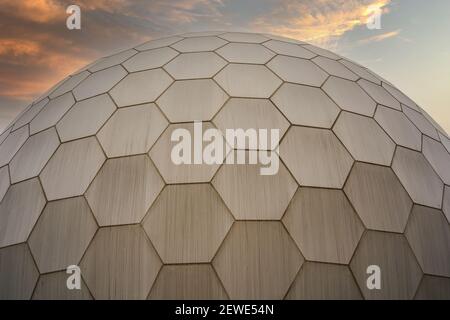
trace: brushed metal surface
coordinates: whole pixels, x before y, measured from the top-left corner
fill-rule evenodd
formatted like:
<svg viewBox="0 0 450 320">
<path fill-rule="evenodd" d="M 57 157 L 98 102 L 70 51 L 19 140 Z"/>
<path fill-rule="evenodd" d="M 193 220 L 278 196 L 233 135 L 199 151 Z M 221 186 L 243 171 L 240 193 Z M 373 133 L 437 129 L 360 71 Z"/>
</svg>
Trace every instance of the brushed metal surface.
<svg viewBox="0 0 450 320">
<path fill-rule="evenodd" d="M 325 57 L 320 56 L 313 59 L 311 60 L 315 63 L 321 68 L 329 74 L 335 76 L 353 81 L 355 81 L 359 79 L 359 77 L 338 61 L 330 59 Z"/>
<path fill-rule="evenodd" d="M 59 272 L 46 274 L 40 276 L 33 294 L 32 299 L 35 300 L 92 300 L 92 296 L 89 292 L 89 290 L 83 280 L 81 278 L 81 289 L 68 290 L 66 282 L 69 276 L 71 276 L 64 271 Z"/>
<path fill-rule="evenodd" d="M 267 65 L 272 71 L 285 81 L 293 83 L 308 85 L 312 86 L 319 87 L 324 83 L 328 76 L 326 72 L 321 69 L 316 65 L 309 60 L 292 57 L 284 56 L 275 56 Z"/>
<path fill-rule="evenodd" d="M 258 44 L 242 43 L 231 43 L 222 47 L 215 52 L 228 61 L 234 63 L 243 63 L 264 64 L 268 62 L 275 54 L 269 50 Z"/>
<path fill-rule="evenodd" d="M 26 112 L 22 114 L 14 124 L 13 128 L 11 129 L 15 130 L 31 122 L 36 115 L 46 106 L 50 99 L 46 98 L 45 98 L 30 107 Z"/>
<path fill-rule="evenodd" d="M 209 51 L 213 51 L 226 44 L 228 42 L 214 36 L 204 36 L 202 37 L 191 37 L 180 41 L 172 45 L 173 48 L 180 52 L 190 52 Z"/>
<path fill-rule="evenodd" d="M 441 143 L 428 137 L 424 136 L 423 141 L 423 153 L 425 157 L 431 165 L 435 171 L 446 185 L 450 185 L 450 155 Z"/>
<path fill-rule="evenodd" d="M 91 74 L 87 71 L 83 71 L 79 73 L 74 75 L 73 75 L 68 78 L 50 93 L 49 98 L 53 99 L 68 92 L 73 90 L 76 86 L 89 76 Z"/>
<path fill-rule="evenodd" d="M 168 47 L 160 48 L 143 52 L 137 54 L 122 64 L 129 72 L 143 71 L 144 70 L 157 68 L 161 67 L 178 55 L 176 51 Z"/>
<path fill-rule="evenodd" d="M 226 61 L 216 54 L 212 52 L 202 52 L 198 53 L 187 53 L 181 54 L 167 64 L 164 68 L 171 76 L 177 80 L 209 78 L 213 77 L 213 76 L 226 65 Z"/>
<path fill-rule="evenodd" d="M 26 141 L 29 135 L 28 126 L 25 126 L 21 128 L 9 134 L 9 135 L 3 142 L 0 146 L 0 167 L 2 167 L 10 162 L 11 160 L 17 152 Z"/>
<path fill-rule="evenodd" d="M 439 136 L 436 129 L 433 126 L 422 114 L 416 111 L 404 106 L 403 109 L 404 114 L 410 119 L 422 133 L 434 139 L 439 140 Z"/>
<path fill-rule="evenodd" d="M 7 166 L 0 168 L 0 202 L 1 202 L 7 191 L 10 185 L 10 180 L 9 171 Z"/>
<path fill-rule="evenodd" d="M 233 42 L 255 43 L 261 43 L 266 41 L 270 39 L 260 34 L 241 32 L 228 32 L 226 33 L 218 35 L 223 39 Z"/>
<path fill-rule="evenodd" d="M 358 83 L 370 97 L 371 96 L 378 104 L 398 110 L 402 110 L 400 104 L 385 88 L 370 81 L 362 79 L 358 81 Z"/>
<path fill-rule="evenodd" d="M 112 55 L 101 59 L 96 63 L 93 65 L 89 67 L 89 71 L 94 72 L 96 72 L 113 66 L 118 65 L 122 63 L 137 53 L 137 51 L 133 49 L 129 49 Z"/>
<path fill-rule="evenodd" d="M 448 278 L 437 277 L 425 275 L 422 280 L 416 295 L 415 298 L 417 300 L 450 300 L 450 279 Z"/>
<path fill-rule="evenodd" d="M 292 43 L 288 43 L 283 41 L 274 40 L 270 40 L 270 41 L 264 43 L 263 45 L 278 54 L 295 57 L 299 58 L 310 59 L 316 56 L 315 54 L 310 51 L 307 50 L 302 47 Z"/>
</svg>

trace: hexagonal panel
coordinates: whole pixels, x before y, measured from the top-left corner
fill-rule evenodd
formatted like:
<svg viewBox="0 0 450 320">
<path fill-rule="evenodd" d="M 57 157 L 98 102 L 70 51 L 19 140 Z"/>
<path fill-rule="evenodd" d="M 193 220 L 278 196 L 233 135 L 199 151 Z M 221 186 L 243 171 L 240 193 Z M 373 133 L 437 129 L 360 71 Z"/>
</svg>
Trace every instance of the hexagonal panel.
<svg viewBox="0 0 450 320">
<path fill-rule="evenodd" d="M 319 47 L 311 45 L 307 44 L 309 45 L 303 45 L 301 46 L 316 54 L 330 59 L 337 60 L 341 59 L 341 57 L 329 51 Z"/>
<path fill-rule="evenodd" d="M 46 98 L 33 105 L 16 120 L 12 129 L 15 130 L 31 122 L 38 113 L 46 106 L 50 99 Z"/>
<path fill-rule="evenodd" d="M 212 52 L 203 52 L 199 53 L 190 53 L 182 54 L 178 56 L 163 68 L 173 77 L 178 80 L 202 78 L 211 78 L 221 69 L 226 65 L 226 61 L 216 54 Z"/>
<path fill-rule="evenodd" d="M 81 290 L 69 290 L 66 285 L 67 279 L 70 275 L 63 271 L 60 272 L 52 273 L 41 275 L 34 291 L 32 299 L 35 300 L 93 300 L 86 285 L 81 278 Z"/>
<path fill-rule="evenodd" d="M 275 54 L 264 47 L 258 44 L 240 43 L 230 43 L 216 51 L 220 55 L 225 59 L 233 63 L 242 63 L 263 64 L 267 63 Z"/>
<path fill-rule="evenodd" d="M 403 111 L 406 115 L 422 133 L 436 140 L 439 140 L 439 136 L 436 129 L 434 127 L 422 114 L 409 108 L 404 106 Z"/>
<path fill-rule="evenodd" d="M 383 106 L 378 106 L 375 116 L 375 119 L 380 125 L 395 142 L 399 145 L 420 151 L 422 147 L 422 135 L 420 131 L 415 127 L 403 113 Z"/>
<path fill-rule="evenodd" d="M 445 184 L 450 185 L 450 155 L 441 143 L 437 142 L 437 141 L 426 136 L 424 136 L 423 141 L 423 153 L 425 157 L 429 162 L 438 175 L 439 175 Z"/>
<path fill-rule="evenodd" d="M 9 171 L 7 166 L 4 166 L 4 167 L 0 169 L 0 202 L 1 202 L 7 191 L 10 185 L 10 180 Z"/>
<path fill-rule="evenodd" d="M 402 110 L 399 102 L 383 87 L 373 83 L 364 79 L 358 80 L 358 83 L 377 103 L 397 110 Z"/>
<path fill-rule="evenodd" d="M 3 131 L 1 135 L 0 136 L 0 146 L 3 142 L 8 136 L 12 129 L 12 126 L 10 126 L 10 127 Z"/>
<path fill-rule="evenodd" d="M 64 270 L 71 265 L 77 265 L 91 240 L 97 230 L 97 226 L 87 203 L 84 197 L 77 197 L 48 203 L 29 238 L 29 245 L 38 267 L 41 273 L 54 272 L 52 271 Z"/>
<path fill-rule="evenodd" d="M 96 139 L 93 137 L 62 144 L 50 160 L 40 175 L 40 178 L 48 200 L 53 200 L 82 195 L 86 190 L 89 184 L 93 179 L 105 160 L 105 157 Z"/>
<path fill-rule="evenodd" d="M 339 61 L 354 73 L 358 75 L 360 77 L 364 79 L 372 82 L 376 84 L 381 85 L 381 81 L 367 70 L 365 68 L 345 59 L 342 59 Z"/>
<path fill-rule="evenodd" d="M 443 207 L 443 211 L 446 216 L 449 223 L 450 223 L 450 188 L 449 186 L 445 186 L 444 197 Z"/>
<path fill-rule="evenodd" d="M 213 261 L 213 265 L 231 299 L 282 299 L 288 290 L 304 260 L 294 243 L 288 235 L 280 222 L 258 222 L 236 222 L 231 230 Z"/>
<path fill-rule="evenodd" d="M 308 260 L 333 263 L 348 264 L 351 258 L 364 229 L 356 214 L 342 191 L 336 190 L 301 188 L 297 192 L 290 204 L 288 210 L 283 218 L 283 222 L 292 237 L 299 247 L 304 257 Z"/>
<path fill-rule="evenodd" d="M 112 97 L 119 107 L 141 104 L 155 101 L 173 81 L 162 69 L 153 69 L 155 70 L 142 71 L 131 74 L 126 77 L 110 91 Z"/>
<path fill-rule="evenodd" d="M 418 290 L 415 297 L 416 300 L 450 300 L 450 279 L 446 278 L 429 276 L 425 275 L 422 280 Z"/>
<path fill-rule="evenodd" d="M 30 299 L 34 288 L 39 276 L 39 274 L 37 270 L 32 257 L 26 244 L 18 245 L 0 249 L 0 300 L 11 300 Z"/>
<path fill-rule="evenodd" d="M 270 49 L 278 54 L 295 57 L 307 59 L 310 59 L 316 56 L 316 55 L 300 46 L 296 44 L 284 42 L 285 41 L 271 40 L 265 43 L 264 42 L 264 46 Z"/>
<path fill-rule="evenodd" d="M 164 263 L 206 263 L 211 261 L 233 222 L 233 218 L 214 189 L 208 184 L 195 184 L 193 185 L 180 185 L 166 186 L 163 191 L 149 211 L 148 215 L 143 225 L 146 231 Z"/>
<path fill-rule="evenodd" d="M 145 154 L 141 156 L 113 159 L 108 160 L 102 168 L 86 193 L 86 197 L 100 226 L 104 226 L 139 223 L 163 187 L 164 183 L 150 160 Z"/>
<path fill-rule="evenodd" d="M 253 33 L 235 32 L 228 32 L 230 33 L 221 34 L 220 37 L 228 41 L 233 42 L 238 42 L 257 43 L 261 43 L 265 41 L 270 40 L 262 35 Z"/>
<path fill-rule="evenodd" d="M 201 31 L 197 32 L 191 32 L 185 33 L 180 36 L 183 36 L 184 38 L 199 37 L 203 37 L 216 36 L 224 33 L 226 32 L 220 31 Z"/>
<path fill-rule="evenodd" d="M 72 90 L 82 81 L 90 75 L 89 71 L 84 71 L 77 74 L 71 76 L 54 90 L 49 96 L 52 99 L 64 94 Z"/>
<path fill-rule="evenodd" d="M 227 295 L 221 283 L 213 269 L 210 265 L 198 264 L 192 265 L 167 265 L 162 268 L 149 295 L 149 299 L 164 300 L 218 300 L 227 299 Z"/>
<path fill-rule="evenodd" d="M 350 267 L 363 294 L 366 299 L 401 299 L 401 300 L 413 298 L 422 277 L 422 272 L 404 236 L 398 234 L 367 231 L 363 237 L 350 264 Z M 381 290 L 370 290 L 367 286 L 367 278 L 368 280 L 367 268 L 373 265 L 379 266 L 381 271 Z"/>
<path fill-rule="evenodd" d="M 289 127 L 289 123 L 269 100 L 261 99 L 247 99 L 231 98 L 216 116 L 213 121 L 226 137 L 226 129 L 242 129 L 246 131 L 249 129 L 258 131 L 262 129 L 267 131 L 267 139 L 264 140 L 258 136 L 258 147 L 248 146 L 250 150 L 274 150 L 278 145 L 271 145 L 271 130 L 279 130 L 279 139 L 282 139 L 286 131 Z M 234 139 L 228 139 L 229 146 L 235 146 Z"/>
<path fill-rule="evenodd" d="M 306 44 L 305 42 L 295 39 L 289 38 L 282 36 L 270 34 L 262 34 L 266 37 L 270 39 L 284 42 L 288 43 L 297 44 Z"/>
<path fill-rule="evenodd" d="M 329 74 L 338 77 L 346 79 L 353 81 L 356 81 L 359 77 L 339 62 L 325 57 L 320 56 L 315 58 L 312 61 Z"/>
<path fill-rule="evenodd" d="M 283 113 L 287 117 L 290 122 L 296 125 L 300 125 L 316 127 L 331 128 L 338 115 L 340 110 L 338 106 L 328 97 L 324 93 L 321 89 L 312 87 L 286 83 L 280 87 L 271 99 Z"/>
<path fill-rule="evenodd" d="M 11 133 L 4 141 L 0 146 L 0 167 L 8 164 L 27 139 L 29 135 L 27 125 Z"/>
<path fill-rule="evenodd" d="M 405 234 L 424 272 L 428 274 L 447 277 L 450 277 L 450 226 L 441 211 L 421 206 L 415 206 L 412 212 L 410 220 L 406 229 Z"/>
<path fill-rule="evenodd" d="M 38 134 L 31 136 L 25 143 L 12 160 L 10 164 L 11 182 L 14 183 L 34 177 L 38 175 L 60 144 L 55 128 L 51 128 Z"/>
<path fill-rule="evenodd" d="M 108 91 L 127 75 L 127 73 L 123 67 L 119 66 L 115 66 L 92 74 L 81 82 L 73 91 L 73 93 L 77 101 L 105 93 Z"/>
<path fill-rule="evenodd" d="M 89 66 L 89 71 L 94 72 L 96 72 L 113 66 L 118 65 L 122 63 L 137 53 L 137 51 L 133 49 L 123 51 L 110 56 L 99 59 L 95 64 L 90 67 Z"/>
<path fill-rule="evenodd" d="M 114 157 L 147 153 L 167 126 L 168 122 L 154 104 L 147 104 L 118 110 L 108 121 L 104 127 L 100 131 L 97 136 L 108 157 Z"/>
<path fill-rule="evenodd" d="M 0 247 L 8 246 L 26 241 L 38 218 L 46 202 L 43 192 L 38 179 L 32 179 L 11 186 L 0 204 Z"/>
<path fill-rule="evenodd" d="M 283 56 L 277 56 L 269 62 L 268 65 L 269 68 L 285 81 L 295 83 L 302 84 L 319 87 L 324 83 L 328 76 L 325 72 L 312 62 L 308 60 L 293 57 Z"/>
<path fill-rule="evenodd" d="M 323 89 L 334 101 L 340 107 L 345 110 L 356 113 L 368 116 L 373 116 L 376 108 L 376 102 L 369 97 L 357 84 L 351 81 L 334 77 L 330 77 L 327 81 L 323 87 Z"/>
<path fill-rule="evenodd" d="M 362 298 L 357 285 L 350 271 L 347 266 L 308 262 L 306 262 L 303 266 L 287 295 L 286 299 L 293 300 L 358 300 Z"/>
<path fill-rule="evenodd" d="M 445 134 L 439 133 L 440 140 L 448 152 L 450 153 L 450 139 L 445 136 L 443 135 Z"/>
<path fill-rule="evenodd" d="M 123 65 L 129 72 L 133 72 L 140 71 L 157 68 L 161 67 L 178 55 L 176 51 L 168 47 L 160 48 L 142 52 L 136 55 L 124 63 Z"/>
<path fill-rule="evenodd" d="M 441 180 L 434 171 L 423 155 L 423 154 L 400 147 L 398 147 L 394 157 L 392 168 L 415 203 L 437 208 L 441 209 L 443 189 L 444 186 Z"/>
<path fill-rule="evenodd" d="M 211 36 L 206 36 L 202 37 L 193 37 L 182 40 L 171 46 L 175 49 L 180 52 L 190 52 L 209 51 L 213 51 L 222 46 L 226 44 L 227 42 L 217 37 Z"/>
<path fill-rule="evenodd" d="M 346 112 L 342 112 L 333 128 L 334 132 L 340 140 L 346 147 L 356 160 L 361 161 L 390 166 L 395 150 L 395 145 L 389 137 L 378 125 L 373 119 L 367 117 L 361 116 Z"/>
<path fill-rule="evenodd" d="M 208 79 L 177 81 L 157 100 L 158 105 L 171 122 L 204 121 L 209 121 L 223 105 L 228 98 L 227 94 L 212 80 Z"/>
<path fill-rule="evenodd" d="M 281 157 L 300 185 L 305 186 L 332 188 L 342 188 L 343 185 L 353 164 L 353 160 L 350 155 L 331 131 L 318 129 L 297 127 L 292 127 L 288 132 L 282 142 L 280 147 Z"/>
<path fill-rule="evenodd" d="M 143 229 L 138 225 L 131 225 L 127 226 L 100 228 L 83 258 L 80 265 L 84 279 L 95 299 L 145 299 L 147 296 L 161 266 L 161 262 L 157 254 L 147 238 Z"/>
<path fill-rule="evenodd" d="M 116 109 L 115 105 L 109 96 L 105 94 L 76 103 L 67 113 L 56 126 L 57 129 L 62 142 L 64 142 L 93 135 L 95 135 L 102 125 L 103 125 Z"/>
<path fill-rule="evenodd" d="M 399 90 L 391 85 L 383 81 L 382 85 L 389 93 L 401 103 L 419 112 L 420 111 L 417 105 L 408 97 Z"/>
<path fill-rule="evenodd" d="M 402 233 L 405 229 L 412 206 L 412 202 L 407 193 L 391 169 L 383 167 L 360 163 L 356 163 L 349 177 L 344 189 L 351 202 L 367 228 L 377 230 L 392 232 Z"/>
<path fill-rule="evenodd" d="M 231 64 L 226 67 L 214 78 L 219 84 L 229 95 L 237 97 L 269 98 L 277 88 L 281 85 L 282 81 L 271 72 L 264 66 L 256 65 L 235 64 Z"/>
<path fill-rule="evenodd" d="M 171 36 L 173 37 L 162 38 L 148 41 L 143 44 L 136 47 L 135 48 L 136 50 L 141 51 L 149 50 L 164 47 L 169 46 L 183 39 L 183 38 L 176 36 Z"/>
<path fill-rule="evenodd" d="M 297 184 L 282 163 L 280 163 L 278 172 L 274 175 L 261 175 L 260 171 L 261 165 L 239 164 L 230 165 L 224 164 L 214 178 L 212 182 L 214 186 L 237 220 L 279 220 L 282 216 L 286 209 L 297 188 Z"/>
</svg>

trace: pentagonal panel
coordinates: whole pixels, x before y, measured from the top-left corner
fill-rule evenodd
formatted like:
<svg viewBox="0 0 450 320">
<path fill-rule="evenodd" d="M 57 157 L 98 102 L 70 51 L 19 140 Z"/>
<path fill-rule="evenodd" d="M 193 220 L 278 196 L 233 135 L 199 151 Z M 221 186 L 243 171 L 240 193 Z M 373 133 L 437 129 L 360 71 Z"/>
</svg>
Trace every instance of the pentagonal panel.
<svg viewBox="0 0 450 320">
<path fill-rule="evenodd" d="M 267 140 L 260 136 L 258 138 L 258 146 L 247 146 L 251 150 L 274 150 L 278 145 L 278 140 L 276 145 L 272 145 L 271 141 L 272 135 L 272 130 L 278 130 L 279 139 L 282 138 L 290 124 L 269 100 L 261 99 L 245 99 L 233 98 L 227 102 L 225 106 L 221 110 L 214 119 L 214 122 L 221 131 L 226 136 L 226 130 L 231 129 L 256 130 L 256 131 L 263 130 L 267 130 Z M 230 146 L 235 146 L 234 138 L 226 137 Z"/>
<path fill-rule="evenodd" d="M 297 184 L 281 162 L 275 175 L 261 175 L 260 169 L 261 165 L 246 165 L 238 164 L 230 165 L 224 164 L 213 179 L 213 184 L 235 217 L 240 220 L 279 220 L 282 216 L 286 209 L 297 188 Z M 279 157 L 276 153 L 272 152 L 270 156 Z"/>
<path fill-rule="evenodd" d="M 127 76 L 116 86 L 110 91 L 112 97 L 119 107 L 141 104 L 155 101 L 173 81 L 162 69 L 154 69 L 156 70 L 151 70 L 134 73 Z"/>
<path fill-rule="evenodd" d="M 178 55 L 176 51 L 168 47 L 160 48 L 139 53 L 124 63 L 123 65 L 129 72 L 133 72 L 140 71 L 157 68 L 161 67 Z"/>
<path fill-rule="evenodd" d="M 447 151 L 442 144 L 424 135 L 423 142 L 423 153 L 425 157 L 431 165 L 436 172 L 441 178 L 445 184 L 450 185 L 450 155 Z"/>
<path fill-rule="evenodd" d="M 257 43 L 261 43 L 265 41 L 270 40 L 262 35 L 253 33 L 235 32 L 228 32 L 230 33 L 221 34 L 220 37 L 231 42 L 238 42 Z"/>
<path fill-rule="evenodd" d="M 234 220 L 218 195 L 209 184 L 196 184 L 194 185 L 179 185 L 167 186 L 163 191 L 149 211 L 148 217 L 144 223 L 144 228 L 164 263 L 203 263 L 210 262 L 215 254 L 220 244 L 226 235 Z"/>
<path fill-rule="evenodd" d="M 31 178 L 37 176 L 41 171 L 50 158 L 59 146 L 59 140 L 55 128 L 51 128 L 36 135 L 31 136 L 15 156 L 10 163 L 11 181 L 13 183 Z"/>
<path fill-rule="evenodd" d="M 322 48 L 311 45 L 305 45 L 301 46 L 316 54 L 330 59 L 337 60 L 341 59 L 341 57 L 329 51 Z"/>
<path fill-rule="evenodd" d="M 264 47 L 258 44 L 240 43 L 230 43 L 216 51 L 217 53 L 230 62 L 237 63 L 243 63 L 264 64 L 270 60 L 275 54 Z"/>
<path fill-rule="evenodd" d="M 445 186 L 444 198 L 443 207 L 443 211 L 447 218 L 450 224 L 450 188 L 449 186 Z"/>
<path fill-rule="evenodd" d="M 4 141 L 0 146 L 0 167 L 4 166 L 4 165 L 8 164 L 27 139 L 29 135 L 28 130 L 28 126 L 25 126 L 11 133 Z"/>
<path fill-rule="evenodd" d="M 290 289 L 286 298 L 294 300 L 358 300 L 362 298 L 357 285 L 350 271 L 347 266 L 308 262 L 303 265 L 296 279 Z"/>
<path fill-rule="evenodd" d="M 415 298 L 417 300 L 450 300 L 450 279 L 440 277 L 436 277 L 425 275 L 422 280 L 416 295 Z"/>
<path fill-rule="evenodd" d="M 356 160 L 361 161 L 390 166 L 395 149 L 395 145 L 392 141 L 373 119 L 367 117 L 361 116 L 346 112 L 343 112 L 339 117 L 333 129 L 335 133 L 340 140 L 346 147 Z"/>
<path fill-rule="evenodd" d="M 164 47 L 169 46 L 183 39 L 183 38 L 177 36 L 174 36 L 170 37 L 158 39 L 157 39 L 146 42 L 143 44 L 136 47 L 135 48 L 136 50 L 141 51 L 149 50 Z"/>
<path fill-rule="evenodd" d="M 285 81 L 295 83 L 308 85 L 320 87 L 325 81 L 328 75 L 315 64 L 308 60 L 291 57 L 283 56 L 277 56 L 268 63 L 268 67 L 273 71 L 280 77 Z"/>
<path fill-rule="evenodd" d="M 378 106 L 375 116 L 375 119 L 380 125 L 395 142 L 399 145 L 420 151 L 421 151 L 422 141 L 422 135 L 420 131 L 411 123 L 404 113 L 382 106 Z"/>
<path fill-rule="evenodd" d="M 78 101 L 104 93 L 108 91 L 122 79 L 128 74 L 123 67 L 119 66 L 115 66 L 95 73 L 91 75 L 81 82 L 73 91 L 74 96 Z"/>
<path fill-rule="evenodd" d="M 86 197 L 100 226 L 139 223 L 163 187 L 164 183 L 146 154 L 141 156 L 113 159 L 107 161 L 87 191 Z"/>
<path fill-rule="evenodd" d="M 63 144 L 62 144 L 50 160 L 40 175 L 41 181 L 48 200 L 54 200 L 69 197 L 78 196 L 83 194 L 105 160 L 105 157 L 96 139 L 92 137 Z"/>
<path fill-rule="evenodd" d="M 0 247 L 8 246 L 26 241 L 38 218 L 45 204 L 45 198 L 38 180 L 33 179 L 11 186 L 0 205 Z"/>
<path fill-rule="evenodd" d="M 343 185 L 353 164 L 353 160 L 350 155 L 331 131 L 311 128 L 292 127 L 286 135 L 280 147 L 281 157 L 300 185 L 318 187 L 341 188 Z"/>
<path fill-rule="evenodd" d="M 168 183 L 186 183 L 209 182 L 212 178 L 214 174 L 219 168 L 220 164 L 208 164 L 202 161 L 196 165 L 194 157 L 194 137 L 194 126 L 191 122 L 190 124 L 184 124 L 170 125 L 164 132 L 152 148 L 149 154 L 164 179 Z M 172 151 L 181 144 L 189 155 L 190 149 L 189 163 L 176 164 L 172 158 Z M 186 134 L 186 138 L 182 137 L 180 140 L 172 141 L 171 136 L 178 133 Z M 201 128 L 205 131 L 214 127 L 209 123 L 203 123 Z M 201 150 L 204 150 L 209 143 L 203 141 Z M 225 146 L 225 142 L 222 136 L 222 142 Z M 225 158 L 225 149 L 223 153 L 223 158 Z M 198 140 L 201 136 L 196 138 Z"/>
<path fill-rule="evenodd" d="M 440 276 L 450 277 L 450 226 L 441 211 L 429 208 L 418 206 L 414 206 L 410 220 L 406 229 L 405 234 L 422 268 L 425 273 Z"/>
<path fill-rule="evenodd" d="M 443 184 L 423 155 L 420 153 L 399 147 L 395 154 L 392 168 L 415 203 L 437 208 L 441 208 L 443 189 Z"/>
<path fill-rule="evenodd" d="M 350 267 L 363 294 L 366 299 L 412 299 L 416 291 L 422 276 L 421 270 L 404 236 L 398 234 L 367 231 L 363 237 L 351 262 Z M 378 266 L 380 269 L 381 290 L 370 290 L 367 285 L 367 281 L 371 273 L 367 274 L 368 266 Z"/>
<path fill-rule="evenodd" d="M 412 202 L 407 193 L 391 169 L 383 167 L 360 163 L 356 163 L 345 186 L 344 190 L 367 228 L 377 230 L 401 233 L 404 231 L 412 206 Z"/>
<path fill-rule="evenodd" d="M 316 127 L 331 128 L 339 113 L 340 109 L 321 89 L 312 87 L 286 83 L 280 87 L 271 99 L 292 124 Z"/>
<path fill-rule="evenodd" d="M 37 223 L 29 239 L 29 245 L 41 273 L 54 272 L 52 271 L 64 270 L 71 265 L 78 265 L 82 256 L 95 233 L 97 226 L 87 203 L 84 197 L 77 197 L 48 203 Z"/>
<path fill-rule="evenodd" d="M 301 188 L 296 194 L 291 202 L 287 211 L 283 219 L 283 223 L 307 260 L 335 263 L 348 264 L 351 258 L 364 229 L 356 214 L 342 191 L 336 190 Z"/>
<path fill-rule="evenodd" d="M 56 127 L 60 137 L 63 142 L 80 138 L 86 137 L 91 135 L 95 135 L 102 125 L 103 125 L 116 109 L 115 105 L 109 96 L 105 94 L 91 98 L 75 104 L 61 120 Z"/>
<path fill-rule="evenodd" d="M 398 110 L 402 110 L 399 102 L 391 95 L 390 95 L 386 89 L 367 80 L 362 79 L 357 82 L 377 103 Z"/>
<path fill-rule="evenodd" d="M 401 103 L 419 112 L 419 109 L 417 105 L 409 98 L 405 95 L 399 90 L 391 85 L 383 81 L 382 85 L 389 93 Z"/>
<path fill-rule="evenodd" d="M 281 84 L 281 80 L 277 77 L 264 66 L 239 64 L 231 64 L 224 68 L 215 78 L 215 79 L 219 84 L 229 95 L 239 97 L 269 98 L 273 93 Z"/>
<path fill-rule="evenodd" d="M 70 77 L 60 85 L 48 96 L 52 99 L 55 98 L 72 90 L 82 81 L 90 75 L 91 74 L 87 71 L 83 71 Z"/>
<path fill-rule="evenodd" d="M 19 244 L 21 245 L 11 246 L 6 248 L 0 249 L 0 300 L 9 300 L 30 299 L 34 288 L 39 276 L 32 257 L 26 244 Z"/>
<path fill-rule="evenodd" d="M 406 115 L 422 133 L 436 140 L 439 140 L 439 136 L 436 129 L 434 127 L 422 114 L 404 106 L 403 111 Z"/>
<path fill-rule="evenodd" d="M 364 115 L 369 116 L 373 116 L 376 108 L 376 103 L 354 82 L 334 77 L 331 77 L 325 84 L 323 88 L 328 95 L 338 104 L 338 106 L 345 110 Z"/>
<path fill-rule="evenodd" d="M 83 277 L 95 299 L 145 299 L 148 294 L 161 266 L 161 262 L 157 254 L 151 245 L 142 228 L 138 225 L 125 226 L 104 228 L 99 229 L 94 239 L 85 254 L 80 265 Z"/>
<path fill-rule="evenodd" d="M 15 130 L 27 124 L 32 121 L 37 114 L 46 106 L 50 99 L 46 98 L 30 107 L 27 111 L 20 116 L 17 121 L 16 120 L 12 129 Z"/>
<path fill-rule="evenodd" d="M 199 264 L 195 265 L 167 265 L 162 268 L 149 295 L 149 299 L 164 300 L 218 300 L 227 299 L 227 295 L 215 272 L 210 265 Z"/>
<path fill-rule="evenodd" d="M 312 61 L 315 63 L 329 74 L 338 77 L 346 79 L 353 81 L 356 81 L 359 77 L 339 62 L 331 59 L 320 56 L 313 59 Z"/>
<path fill-rule="evenodd" d="M 216 54 L 212 52 L 203 52 L 199 53 L 193 53 L 181 54 L 165 66 L 164 69 L 173 77 L 178 80 L 202 78 L 211 78 L 221 69 L 226 65 L 226 61 Z"/>
<path fill-rule="evenodd" d="M 304 260 L 302 256 L 280 222 L 237 222 L 236 221 L 212 263 L 231 299 L 282 299 L 293 281 Z"/>
<path fill-rule="evenodd" d="M 0 169 L 0 202 L 1 202 L 7 191 L 10 185 L 10 180 L 9 171 L 7 166 L 4 166 L 4 167 Z"/>
<path fill-rule="evenodd" d="M 95 64 L 90 67 L 89 66 L 89 71 L 94 72 L 96 72 L 116 65 L 120 64 L 128 59 L 137 53 L 137 51 L 133 49 L 123 51 L 113 55 L 103 58 L 99 59 Z"/>
<path fill-rule="evenodd" d="M 109 120 L 98 134 L 98 138 L 108 157 L 114 157 L 147 153 L 167 126 L 168 122 L 154 104 L 147 104 L 118 110 Z"/>
<path fill-rule="evenodd" d="M 208 35 L 204 37 L 194 37 L 188 38 L 178 42 L 171 46 L 175 49 L 180 52 L 190 52 L 209 51 L 213 51 L 222 46 L 228 43 L 222 39 L 213 36 L 209 37 Z"/>
<path fill-rule="evenodd" d="M 71 276 L 64 271 L 52 273 L 41 275 L 34 291 L 32 299 L 35 300 L 93 300 L 86 285 L 81 278 L 81 289 L 69 290 L 66 283 L 69 276 Z"/>
<path fill-rule="evenodd" d="M 376 77 L 373 75 L 363 67 L 356 64 L 352 62 L 347 60 L 341 59 L 340 62 L 353 72 L 363 79 L 370 81 L 376 84 L 381 85 L 381 81 Z"/>
<path fill-rule="evenodd" d="M 285 41 L 271 40 L 265 43 L 264 42 L 264 46 L 279 54 L 289 56 L 307 59 L 310 59 L 316 56 L 316 55 L 300 46 L 296 44 L 284 42 Z"/>
<path fill-rule="evenodd" d="M 204 121 L 209 121 L 224 104 L 228 97 L 226 93 L 212 80 L 208 79 L 177 81 L 157 100 L 158 105 L 171 122 Z"/>
</svg>

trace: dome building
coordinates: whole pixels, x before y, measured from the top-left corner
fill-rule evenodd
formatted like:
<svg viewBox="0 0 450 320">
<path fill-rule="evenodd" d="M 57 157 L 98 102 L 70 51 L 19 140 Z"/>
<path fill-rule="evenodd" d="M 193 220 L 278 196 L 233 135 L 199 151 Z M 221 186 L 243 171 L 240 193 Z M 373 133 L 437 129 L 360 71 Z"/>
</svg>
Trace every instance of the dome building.
<svg viewBox="0 0 450 320">
<path fill-rule="evenodd" d="M 0 136 L 0 299 L 450 299 L 450 138 L 429 115 L 396 87 L 364 67 L 331 52 L 300 41 L 270 35 L 222 32 L 201 32 L 158 39 L 98 60 L 62 81 L 26 109 Z M 228 129 L 276 130 L 280 136 L 275 145 L 241 149 L 246 159 L 255 151 L 278 158 L 276 174 L 262 175 L 260 163 L 195 162 L 191 164 L 173 162 L 174 132 L 186 132 L 196 139 L 196 121 L 202 121 L 203 130 L 218 128 L 224 146 L 230 143 L 224 132 Z M 81 289 L 71 290 L 67 288 L 68 266 L 79 266 Z M 202 138 L 193 147 L 206 147 L 209 143 Z"/>
</svg>

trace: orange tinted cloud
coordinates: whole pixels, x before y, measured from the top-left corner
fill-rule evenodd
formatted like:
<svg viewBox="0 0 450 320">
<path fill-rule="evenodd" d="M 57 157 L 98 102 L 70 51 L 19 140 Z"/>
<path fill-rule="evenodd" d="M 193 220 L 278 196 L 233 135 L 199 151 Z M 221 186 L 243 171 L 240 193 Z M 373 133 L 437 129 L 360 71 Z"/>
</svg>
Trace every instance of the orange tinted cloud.
<svg viewBox="0 0 450 320">
<path fill-rule="evenodd" d="M 31 21 L 41 23 L 45 23 L 51 21 L 60 20 L 65 18 L 65 8 L 61 4 L 56 1 L 52 0 L 0 0 L 1 11 L 6 12 L 12 15 Z"/>
<path fill-rule="evenodd" d="M 401 30 L 395 30 L 397 31 L 388 32 L 374 36 L 364 39 L 363 39 L 358 42 L 362 44 L 373 42 L 378 42 L 382 41 L 386 39 L 392 38 L 397 36 L 400 34 Z"/>
</svg>

